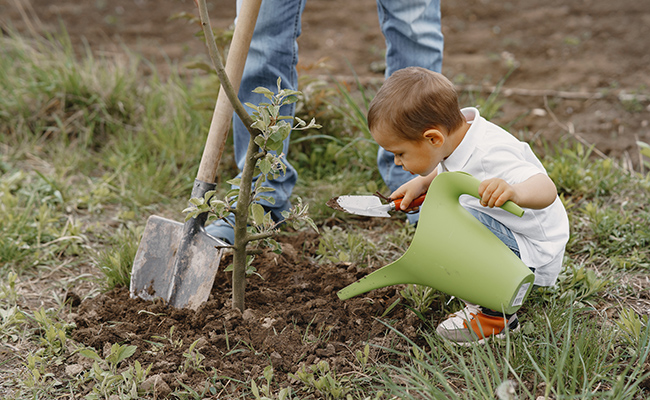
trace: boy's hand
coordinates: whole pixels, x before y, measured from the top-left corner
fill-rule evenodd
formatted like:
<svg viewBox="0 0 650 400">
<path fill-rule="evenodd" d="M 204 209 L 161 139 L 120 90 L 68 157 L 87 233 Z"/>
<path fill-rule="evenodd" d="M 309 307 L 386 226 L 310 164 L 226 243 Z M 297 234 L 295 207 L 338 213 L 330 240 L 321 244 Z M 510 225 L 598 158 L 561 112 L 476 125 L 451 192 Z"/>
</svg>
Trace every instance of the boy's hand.
<svg viewBox="0 0 650 400">
<path fill-rule="evenodd" d="M 480 183 L 479 188 L 480 201 L 483 206 L 490 207 L 499 207 L 509 200 L 524 208 L 538 209 L 542 209 L 548 206 L 554 202 L 557 196 L 557 190 L 553 182 L 547 175 L 540 173 L 533 176 L 522 182 L 512 185 L 499 178 L 495 178 L 487 179 Z"/>
<path fill-rule="evenodd" d="M 419 176 L 401 186 L 390 195 L 391 200 L 402 198 L 400 206 L 400 210 L 406 210 L 410 208 L 410 205 L 413 200 L 426 192 L 431 182 L 425 177 Z"/>
<path fill-rule="evenodd" d="M 480 183 L 478 191 L 481 198 L 480 201 L 481 205 L 492 208 L 502 206 L 507 200 L 513 200 L 516 204 L 515 197 L 516 193 L 514 187 L 502 179 L 498 178 L 492 178 L 483 181 Z"/>
</svg>

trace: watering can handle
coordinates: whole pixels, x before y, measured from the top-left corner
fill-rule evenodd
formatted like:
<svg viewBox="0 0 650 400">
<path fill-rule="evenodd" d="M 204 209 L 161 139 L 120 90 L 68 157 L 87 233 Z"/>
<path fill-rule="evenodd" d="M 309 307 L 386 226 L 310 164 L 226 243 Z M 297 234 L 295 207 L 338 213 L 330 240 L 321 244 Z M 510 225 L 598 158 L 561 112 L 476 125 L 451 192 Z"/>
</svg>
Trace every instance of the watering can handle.
<svg viewBox="0 0 650 400">
<path fill-rule="evenodd" d="M 450 181 L 449 184 L 457 189 L 458 195 L 466 194 L 475 197 L 480 200 L 480 195 L 478 194 L 478 190 L 480 183 L 478 179 L 465 172 L 459 171 L 442 173 L 435 178 L 436 180 L 443 176 L 449 174 Z M 509 200 L 500 207 L 501 208 L 510 213 L 519 217 L 523 216 L 524 210 L 514 202 Z"/>
</svg>

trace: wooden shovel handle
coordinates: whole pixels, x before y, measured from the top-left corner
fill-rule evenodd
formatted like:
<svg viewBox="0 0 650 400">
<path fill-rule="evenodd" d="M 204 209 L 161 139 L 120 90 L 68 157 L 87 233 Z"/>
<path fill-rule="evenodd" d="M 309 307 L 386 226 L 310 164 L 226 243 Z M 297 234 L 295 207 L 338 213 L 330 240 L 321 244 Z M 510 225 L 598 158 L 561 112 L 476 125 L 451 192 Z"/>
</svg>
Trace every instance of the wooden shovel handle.
<svg viewBox="0 0 650 400">
<path fill-rule="evenodd" d="M 215 183 L 217 169 L 226 143 L 233 114 L 233 107 L 221 86 L 213 114 L 205 148 L 202 157 L 196 179 L 208 183 Z M 243 72 L 261 3 L 262 0 L 244 0 L 239 13 L 225 67 L 226 73 L 235 91 L 238 92 Z"/>
</svg>

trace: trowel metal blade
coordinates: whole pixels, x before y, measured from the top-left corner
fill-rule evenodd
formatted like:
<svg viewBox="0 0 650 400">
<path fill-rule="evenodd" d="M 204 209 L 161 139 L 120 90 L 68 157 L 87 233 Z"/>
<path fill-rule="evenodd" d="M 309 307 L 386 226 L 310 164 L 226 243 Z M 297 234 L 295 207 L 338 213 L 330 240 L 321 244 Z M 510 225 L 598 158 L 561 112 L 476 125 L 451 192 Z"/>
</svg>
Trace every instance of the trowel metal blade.
<svg viewBox="0 0 650 400">
<path fill-rule="evenodd" d="M 335 209 L 357 215 L 373 217 L 390 217 L 388 211 L 392 208 L 388 205 L 384 205 L 378 197 L 374 196 L 357 196 L 350 195 L 346 196 L 341 196 L 333 198 L 326 204 Z"/>
</svg>

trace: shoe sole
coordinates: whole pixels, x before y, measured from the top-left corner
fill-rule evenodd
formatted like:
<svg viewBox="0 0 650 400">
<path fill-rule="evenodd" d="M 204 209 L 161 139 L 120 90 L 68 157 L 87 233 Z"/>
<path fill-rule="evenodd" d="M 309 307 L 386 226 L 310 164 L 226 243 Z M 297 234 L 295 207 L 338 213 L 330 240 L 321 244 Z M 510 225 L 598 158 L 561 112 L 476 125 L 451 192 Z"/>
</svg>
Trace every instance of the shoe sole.
<svg viewBox="0 0 650 400">
<path fill-rule="evenodd" d="M 508 333 L 514 334 L 520 331 L 521 325 L 519 324 L 516 328 L 512 329 L 507 329 L 500 333 L 496 335 L 492 335 L 486 338 L 484 338 L 474 341 L 463 342 L 459 342 L 443 337 L 446 341 L 456 346 L 469 347 L 476 345 L 482 345 L 486 343 L 491 340 L 498 340 L 500 341 L 506 339 Z"/>
</svg>

